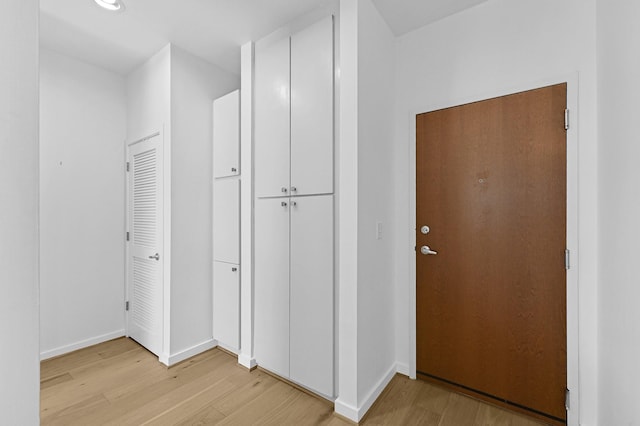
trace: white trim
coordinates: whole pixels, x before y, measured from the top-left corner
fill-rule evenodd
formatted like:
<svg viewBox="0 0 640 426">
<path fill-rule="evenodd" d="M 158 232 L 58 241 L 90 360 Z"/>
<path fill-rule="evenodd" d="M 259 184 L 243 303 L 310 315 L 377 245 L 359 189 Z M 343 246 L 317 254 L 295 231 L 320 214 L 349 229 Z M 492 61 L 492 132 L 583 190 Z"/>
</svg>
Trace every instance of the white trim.
<svg viewBox="0 0 640 426">
<path fill-rule="evenodd" d="M 163 354 L 163 355 L 159 357 L 160 362 L 168 366 L 171 366 L 208 350 L 215 348 L 219 343 L 214 339 L 210 339 L 206 341 L 174 354 L 167 357 Z"/>
<path fill-rule="evenodd" d="M 67 345 L 49 350 L 40 353 L 40 361 L 61 355 L 108 341 L 125 336 L 125 330 L 122 329 L 105 334 L 87 339 Z"/>
<path fill-rule="evenodd" d="M 359 407 L 354 407 L 341 401 L 340 398 L 336 399 L 334 405 L 334 411 L 338 414 L 356 423 L 360 421 L 379 397 L 396 374 L 397 366 L 393 365 L 387 372 L 378 382 L 375 387 L 371 390 Z"/>
<path fill-rule="evenodd" d="M 240 217 L 240 322 L 239 354 L 238 363 L 250 369 L 257 365 L 253 354 L 253 334 L 254 292 L 253 279 L 254 275 L 253 248 L 254 235 L 253 226 L 254 221 L 253 212 L 254 208 L 253 175 L 253 94 L 254 72 L 254 45 L 251 41 L 241 46 L 241 71 L 240 106 L 241 110 L 240 153 L 240 204 L 241 208 Z"/>
<path fill-rule="evenodd" d="M 258 366 L 256 359 L 241 353 L 238 356 L 238 364 L 239 364 L 246 368 L 250 370 Z"/>
<path fill-rule="evenodd" d="M 409 156 L 408 160 L 409 180 L 409 212 L 408 245 L 405 252 L 409 274 L 409 364 L 408 372 L 410 378 L 416 379 L 416 267 L 414 246 L 416 241 L 414 225 L 416 220 L 416 137 L 415 118 L 417 114 L 502 96 L 567 82 L 567 106 L 571 112 L 571 124 L 567 134 L 567 247 L 571 252 L 571 269 L 567 271 L 567 385 L 571 392 L 570 410 L 568 414 L 568 424 L 574 426 L 579 424 L 580 403 L 579 390 L 579 329 L 578 314 L 579 310 L 578 277 L 579 264 L 578 227 L 578 178 L 578 155 L 579 145 L 578 130 L 579 113 L 578 106 L 579 84 L 579 74 L 575 72 L 503 88 L 499 88 L 493 91 L 478 94 L 461 99 L 440 99 L 418 109 L 411 110 L 408 118 L 409 132 Z"/>
</svg>

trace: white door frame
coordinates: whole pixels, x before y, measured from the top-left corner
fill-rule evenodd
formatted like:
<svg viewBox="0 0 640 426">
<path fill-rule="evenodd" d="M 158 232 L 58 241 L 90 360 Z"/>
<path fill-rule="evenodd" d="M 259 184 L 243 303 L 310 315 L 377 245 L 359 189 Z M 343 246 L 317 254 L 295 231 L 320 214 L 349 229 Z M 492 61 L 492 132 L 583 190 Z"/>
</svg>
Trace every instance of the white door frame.
<svg viewBox="0 0 640 426">
<path fill-rule="evenodd" d="M 167 246 L 167 223 L 169 219 L 167 215 L 167 207 L 168 201 L 167 194 L 170 188 L 167 188 L 167 172 L 166 168 L 167 162 L 166 149 L 163 131 L 161 126 L 160 130 L 149 132 L 147 136 L 134 141 L 125 143 L 125 165 L 129 160 L 131 147 L 137 144 L 159 136 L 162 153 L 162 160 L 160 165 L 162 168 L 162 176 L 160 177 L 163 187 L 163 214 L 161 230 L 162 234 L 161 238 L 163 247 L 161 256 L 162 272 L 162 296 L 163 300 L 161 306 L 161 334 L 162 338 L 161 349 L 161 353 L 159 357 L 160 362 L 168 365 L 167 347 L 168 343 L 167 334 L 168 334 L 167 319 L 167 289 L 169 288 L 167 276 L 169 271 L 170 261 L 169 250 Z M 130 193 L 131 175 L 130 171 L 125 168 L 125 215 L 126 231 L 130 236 L 132 227 L 130 211 Z M 132 287 L 130 272 L 130 241 L 125 240 L 125 301 L 131 300 L 130 294 Z M 125 310 L 125 336 L 130 337 L 130 311 Z"/>
<path fill-rule="evenodd" d="M 570 111 L 570 127 L 567 133 L 567 248 L 571 253 L 571 266 L 567 273 L 567 387 L 571 390 L 567 424 L 577 426 L 579 419 L 579 369 L 578 314 L 579 310 L 578 285 L 578 167 L 578 73 L 553 77 L 530 83 L 526 83 L 513 87 L 503 88 L 462 99 L 450 100 L 441 100 L 411 111 L 409 118 L 409 183 L 409 246 L 406 255 L 408 259 L 409 291 L 409 377 L 416 379 L 416 264 L 415 253 L 416 237 L 415 233 L 416 213 L 416 115 L 423 113 L 535 89 L 567 82 L 567 107 Z"/>
</svg>

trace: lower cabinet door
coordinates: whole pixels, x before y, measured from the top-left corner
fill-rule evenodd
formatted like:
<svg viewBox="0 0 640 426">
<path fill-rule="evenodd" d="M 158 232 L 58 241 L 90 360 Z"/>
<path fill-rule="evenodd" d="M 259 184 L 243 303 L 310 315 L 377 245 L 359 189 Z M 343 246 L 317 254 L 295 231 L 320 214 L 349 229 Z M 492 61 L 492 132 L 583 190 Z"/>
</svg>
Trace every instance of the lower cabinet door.
<svg viewBox="0 0 640 426">
<path fill-rule="evenodd" d="M 333 194 L 307 197 L 292 198 L 291 205 L 290 284 L 290 379 L 312 390 L 328 397 L 334 397 L 334 226 Z"/>
<path fill-rule="evenodd" d="M 289 198 L 270 198 L 266 199 L 257 199 L 255 203 L 254 277 L 254 352 L 257 363 L 263 367 L 286 378 L 289 376 L 289 220 L 290 202 Z"/>
<path fill-rule="evenodd" d="M 239 265 L 216 261 L 215 260 L 213 272 L 213 336 L 222 346 L 234 351 L 238 351 L 239 347 L 240 325 L 240 280 Z"/>
</svg>

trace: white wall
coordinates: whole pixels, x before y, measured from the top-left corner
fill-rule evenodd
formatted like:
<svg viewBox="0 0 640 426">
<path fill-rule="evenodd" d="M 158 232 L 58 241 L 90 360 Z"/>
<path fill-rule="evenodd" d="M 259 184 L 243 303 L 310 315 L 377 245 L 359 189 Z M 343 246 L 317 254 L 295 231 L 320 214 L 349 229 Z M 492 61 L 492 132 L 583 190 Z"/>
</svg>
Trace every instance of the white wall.
<svg viewBox="0 0 640 426">
<path fill-rule="evenodd" d="M 392 201 L 394 197 L 393 176 L 395 71 L 394 67 L 395 39 L 392 33 L 370 0 L 359 0 L 358 17 L 358 383 L 359 405 L 366 404 L 368 396 L 384 378 L 395 373 L 394 287 L 393 283 L 394 255 L 393 225 L 395 221 Z M 381 239 L 377 239 L 376 232 L 377 221 L 381 223 Z"/>
<path fill-rule="evenodd" d="M 152 134 L 164 126 L 165 142 L 170 138 L 170 125 L 171 111 L 170 104 L 171 100 L 170 57 L 171 46 L 167 45 L 144 63 L 126 76 L 127 118 L 127 133 L 126 138 L 127 142 L 133 142 Z"/>
<path fill-rule="evenodd" d="M 637 117 L 640 88 L 637 71 L 640 67 L 640 57 L 637 53 L 637 42 L 640 38 L 640 29 L 637 19 L 640 14 L 640 3 L 628 0 L 598 0 L 598 89 L 599 183 L 599 235 L 600 243 L 599 330 L 600 363 L 599 368 L 599 416 L 601 425 L 640 425 L 640 409 L 638 405 L 638 384 L 640 380 L 640 310 L 637 305 L 640 298 L 640 279 L 637 267 L 638 255 L 640 204 L 639 189 L 640 177 Z"/>
<path fill-rule="evenodd" d="M 39 421 L 39 375 L 38 250 L 38 20 L 39 2 L 35 0 L 5 0 L 2 5 L 0 17 L 0 55 L 2 62 L 0 74 L 0 198 L 2 205 L 0 212 L 0 339 L 2 346 L 0 353 L 0 424 L 37 425 Z"/>
<path fill-rule="evenodd" d="M 402 366 L 410 364 L 409 313 L 414 307 L 409 303 L 411 258 L 414 254 L 412 237 L 415 224 L 410 222 L 410 172 L 413 167 L 409 162 L 413 135 L 410 131 L 416 113 L 439 107 L 450 106 L 498 92 L 507 92 L 512 88 L 535 87 L 538 82 L 578 72 L 579 111 L 573 111 L 574 126 L 578 120 L 579 144 L 579 264 L 573 263 L 579 274 L 579 316 L 580 421 L 584 424 L 596 425 L 598 384 L 597 367 L 597 274 L 598 239 L 596 234 L 597 216 L 596 72 L 595 67 L 595 0 L 546 0 L 538 1 L 490 0 L 485 3 L 400 37 L 397 43 L 397 84 L 395 190 L 395 204 L 398 209 L 398 223 L 394 231 L 397 247 L 396 271 L 397 359 Z"/>
<path fill-rule="evenodd" d="M 124 335 L 124 244 L 123 235 L 125 227 L 124 202 L 124 144 L 126 125 L 126 105 L 124 77 L 48 50 L 40 50 L 40 302 L 41 325 L 40 348 L 43 359 L 116 337 Z"/>
<path fill-rule="evenodd" d="M 171 50 L 171 152 L 172 186 L 171 201 L 172 207 L 171 236 L 172 245 L 171 286 L 171 352 L 172 356 L 204 343 L 212 342 L 212 239 L 212 104 L 213 100 L 238 88 L 240 84 L 239 76 L 231 74 L 172 45 Z"/>
<path fill-rule="evenodd" d="M 395 79 L 394 75 L 395 41 L 393 35 L 370 0 L 359 0 L 352 2 L 342 2 L 340 13 L 340 129 L 339 164 L 340 179 L 339 202 L 340 251 L 339 270 L 339 381 L 336 411 L 355 421 L 360 420 L 396 371 L 395 349 L 393 263 L 394 241 L 391 232 L 395 221 L 392 203 L 393 195 L 393 131 Z M 382 239 L 376 237 L 377 221 L 382 225 Z"/>
</svg>

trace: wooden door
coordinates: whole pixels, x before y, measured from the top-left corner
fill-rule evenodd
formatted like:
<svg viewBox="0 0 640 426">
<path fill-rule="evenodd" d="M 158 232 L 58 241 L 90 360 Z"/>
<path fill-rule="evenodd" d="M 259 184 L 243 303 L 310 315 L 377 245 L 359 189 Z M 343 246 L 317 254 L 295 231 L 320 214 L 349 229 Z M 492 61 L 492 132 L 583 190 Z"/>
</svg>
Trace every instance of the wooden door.
<svg viewBox="0 0 640 426">
<path fill-rule="evenodd" d="M 150 137 L 130 145 L 128 149 L 129 174 L 128 179 L 128 225 L 130 236 L 127 258 L 128 290 L 129 311 L 127 316 L 129 336 L 158 356 L 162 349 L 163 301 L 163 234 L 162 139 L 161 133 Z"/>
<path fill-rule="evenodd" d="M 291 41 L 291 195 L 327 194 L 333 192 L 333 135 L 334 131 L 333 120 L 334 109 L 333 86 L 333 17 L 329 16 L 293 35 Z"/>
<path fill-rule="evenodd" d="M 289 198 L 267 198 L 255 200 L 254 283 L 254 314 L 254 344 L 255 358 L 259 365 L 284 377 L 289 377 L 289 311 L 290 307 L 289 276 Z"/>
<path fill-rule="evenodd" d="M 290 41 L 288 37 L 262 48 L 256 49 L 255 60 L 255 131 L 254 135 L 255 157 L 255 189 L 256 197 L 287 196 L 290 185 Z"/>
<path fill-rule="evenodd" d="M 552 422 L 565 421 L 566 359 L 566 274 L 564 256 L 566 244 L 566 133 L 564 125 L 566 102 L 566 84 L 554 86 L 417 115 L 417 221 L 416 225 L 417 301 L 417 369 L 420 377 L 436 380 L 478 397 L 526 411 Z"/>
<path fill-rule="evenodd" d="M 290 379 L 330 398 L 334 396 L 333 378 L 334 344 L 334 264 L 333 195 L 322 195 L 318 196 L 291 198 L 290 295 Z"/>
</svg>

